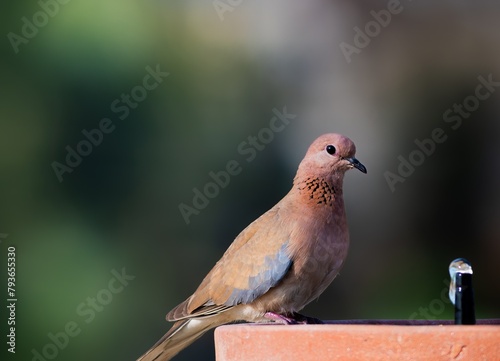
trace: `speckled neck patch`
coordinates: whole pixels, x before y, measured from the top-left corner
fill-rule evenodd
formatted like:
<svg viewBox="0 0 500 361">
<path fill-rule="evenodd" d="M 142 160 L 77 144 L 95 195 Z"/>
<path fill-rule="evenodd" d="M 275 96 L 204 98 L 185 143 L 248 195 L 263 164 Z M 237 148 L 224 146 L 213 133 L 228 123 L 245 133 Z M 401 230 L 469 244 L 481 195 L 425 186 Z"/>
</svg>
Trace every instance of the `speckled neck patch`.
<svg viewBox="0 0 500 361">
<path fill-rule="evenodd" d="M 298 188 L 301 193 L 306 193 L 311 201 L 318 204 L 323 204 L 328 206 L 332 206 L 335 199 L 335 188 L 326 181 L 322 179 L 310 177 L 298 183 Z"/>
</svg>

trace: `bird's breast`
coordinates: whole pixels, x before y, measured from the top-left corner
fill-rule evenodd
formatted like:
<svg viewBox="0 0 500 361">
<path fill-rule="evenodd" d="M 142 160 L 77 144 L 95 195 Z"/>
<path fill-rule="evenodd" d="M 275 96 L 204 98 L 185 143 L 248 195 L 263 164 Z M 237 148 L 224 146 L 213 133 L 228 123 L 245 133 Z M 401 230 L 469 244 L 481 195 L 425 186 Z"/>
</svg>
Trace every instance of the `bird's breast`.
<svg viewBox="0 0 500 361">
<path fill-rule="evenodd" d="M 349 244 L 349 237 L 346 226 L 336 222 L 332 224 L 317 225 L 315 230 L 301 234 L 302 239 L 298 242 L 290 242 L 291 248 L 293 263 L 288 275 L 273 293 L 279 294 L 280 304 L 280 312 L 297 312 L 321 294 L 335 278 L 342 267 L 347 256 Z"/>
<path fill-rule="evenodd" d="M 324 230 L 313 235 L 306 243 L 301 251 L 294 255 L 294 263 L 295 271 L 299 277 L 309 279 L 312 283 L 316 284 L 318 283 L 313 281 L 322 281 L 333 272 L 338 272 L 343 264 L 348 252 L 349 242 L 349 236 L 347 231 L 347 227 L 343 227 L 337 223 L 333 224 L 329 224 Z"/>
</svg>

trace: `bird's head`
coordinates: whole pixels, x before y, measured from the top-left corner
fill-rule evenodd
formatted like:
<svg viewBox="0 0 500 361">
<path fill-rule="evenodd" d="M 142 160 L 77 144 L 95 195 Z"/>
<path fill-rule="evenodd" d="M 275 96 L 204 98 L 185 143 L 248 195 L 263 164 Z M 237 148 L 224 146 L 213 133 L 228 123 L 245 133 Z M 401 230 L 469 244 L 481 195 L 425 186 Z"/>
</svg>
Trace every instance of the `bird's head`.
<svg viewBox="0 0 500 361">
<path fill-rule="evenodd" d="M 342 135 L 334 133 L 328 133 L 320 136 L 312 143 L 299 167 L 298 176 L 313 176 L 325 179 L 341 179 L 344 173 L 350 169 L 355 168 L 366 174 L 367 172 L 365 166 L 358 161 L 355 157 L 356 148 L 353 142 L 348 138 Z"/>
</svg>

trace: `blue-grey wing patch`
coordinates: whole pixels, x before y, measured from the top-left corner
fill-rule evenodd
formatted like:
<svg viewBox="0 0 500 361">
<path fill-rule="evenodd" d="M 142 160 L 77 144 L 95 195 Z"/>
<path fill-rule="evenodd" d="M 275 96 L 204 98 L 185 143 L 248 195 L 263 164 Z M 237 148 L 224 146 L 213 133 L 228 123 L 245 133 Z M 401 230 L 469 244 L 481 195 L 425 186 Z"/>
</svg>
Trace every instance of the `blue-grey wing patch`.
<svg viewBox="0 0 500 361">
<path fill-rule="evenodd" d="M 247 304 L 264 294 L 271 288 L 275 286 L 285 275 L 292 264 L 292 261 L 287 251 L 288 242 L 286 242 L 274 256 L 266 256 L 264 264 L 263 270 L 256 275 L 249 277 L 248 289 L 234 289 L 224 305 L 229 306 L 233 306 L 239 304 Z"/>
</svg>

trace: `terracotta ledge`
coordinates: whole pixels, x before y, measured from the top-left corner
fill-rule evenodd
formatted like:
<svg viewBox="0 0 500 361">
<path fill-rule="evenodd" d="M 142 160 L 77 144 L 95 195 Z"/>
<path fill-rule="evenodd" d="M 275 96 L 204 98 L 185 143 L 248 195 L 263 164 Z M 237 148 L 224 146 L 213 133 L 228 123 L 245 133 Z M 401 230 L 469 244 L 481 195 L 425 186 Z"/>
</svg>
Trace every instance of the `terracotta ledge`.
<svg viewBox="0 0 500 361">
<path fill-rule="evenodd" d="M 370 360 L 391 361 L 490 360 L 498 360 L 500 353 L 500 320 L 478 320 L 478 325 L 453 325 L 451 321 L 389 320 L 369 320 L 331 321 L 324 325 L 268 325 L 242 324 L 222 326 L 215 330 L 216 357 L 217 361 L 327 361 L 334 360 L 365 361 Z"/>
</svg>

